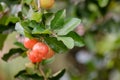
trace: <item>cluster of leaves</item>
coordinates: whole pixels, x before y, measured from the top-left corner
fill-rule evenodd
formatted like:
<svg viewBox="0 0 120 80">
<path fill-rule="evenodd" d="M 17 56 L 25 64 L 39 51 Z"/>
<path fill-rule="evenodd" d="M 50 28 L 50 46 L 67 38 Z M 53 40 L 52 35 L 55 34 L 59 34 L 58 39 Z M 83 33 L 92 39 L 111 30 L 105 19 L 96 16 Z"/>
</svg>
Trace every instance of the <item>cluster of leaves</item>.
<svg viewBox="0 0 120 80">
<path fill-rule="evenodd" d="M 64 53 L 75 46 L 81 47 L 85 45 L 84 44 L 82 37 L 81 37 L 76 33 L 74 31 L 75 28 L 80 24 L 81 20 L 77 18 L 70 18 L 66 19 L 66 11 L 64 10 L 60 10 L 54 13 L 50 12 L 50 13 L 44 10 L 39 11 L 37 7 L 36 9 L 36 2 L 35 4 L 34 0 L 29 0 L 15 1 L 11 4 L 17 4 L 17 6 L 13 6 L 9 3 L 12 3 L 6 0 L 1 3 L 0 4 L 0 8 L 2 16 L 2 18 L 0 15 L 0 28 L 1 26 L 0 33 L 1 31 L 0 38 L 0 42 L 2 42 L 2 44 L 0 44 L 0 48 L 2 49 L 5 40 L 8 34 L 15 30 L 23 36 L 25 37 L 32 38 L 36 38 L 40 40 L 45 42 L 47 44 L 57 53 Z M 35 69 L 37 69 L 36 66 L 28 67 L 25 66 L 25 65 L 28 61 L 28 59 L 26 57 L 26 53 L 27 49 L 24 47 L 22 43 L 18 42 L 17 42 L 14 44 L 18 46 L 18 48 L 14 48 L 12 49 L 2 57 L 3 60 L 8 61 L 13 57 L 17 55 L 17 56 L 21 56 L 24 58 L 18 57 L 7 63 L 8 62 L 3 62 L 7 65 L 11 65 L 21 62 L 19 61 L 24 62 L 18 66 L 23 66 L 20 68 L 16 70 L 18 71 L 12 71 L 15 73 L 12 75 L 12 79 L 15 76 L 17 78 L 24 80 L 28 79 L 37 80 L 38 78 L 42 80 L 44 77 L 44 76 L 38 73 Z M 50 80 L 57 80 L 62 77 L 65 72 L 65 70 L 61 70 L 60 72 L 55 75 L 46 77 Z M 12 65 L 12 69 L 10 67 L 9 69 L 12 70 L 15 67 L 13 66 Z M 47 61 L 43 61 L 43 63 L 49 62 Z M 21 10 L 16 10 L 19 8 Z M 18 3 L 21 2 L 21 4 Z M 13 8 L 16 7 L 15 9 Z M 32 70 L 34 71 L 31 71 Z"/>
<path fill-rule="evenodd" d="M 68 49 L 72 49 L 74 46 L 78 46 L 80 47 L 84 45 L 84 44 L 81 37 L 77 34 L 74 32 L 73 31 L 80 23 L 82 21 L 76 18 L 65 19 L 65 10 L 61 10 L 55 13 L 49 13 L 45 12 L 47 13 L 36 12 L 32 13 L 32 12 L 29 14 L 33 16 L 27 19 L 23 20 L 22 20 L 19 22 L 17 22 L 15 28 L 18 32 L 26 37 L 33 38 L 44 39 L 47 44 L 56 52 L 59 53 L 67 51 Z M 69 44 L 70 43 L 72 44 Z"/>
</svg>

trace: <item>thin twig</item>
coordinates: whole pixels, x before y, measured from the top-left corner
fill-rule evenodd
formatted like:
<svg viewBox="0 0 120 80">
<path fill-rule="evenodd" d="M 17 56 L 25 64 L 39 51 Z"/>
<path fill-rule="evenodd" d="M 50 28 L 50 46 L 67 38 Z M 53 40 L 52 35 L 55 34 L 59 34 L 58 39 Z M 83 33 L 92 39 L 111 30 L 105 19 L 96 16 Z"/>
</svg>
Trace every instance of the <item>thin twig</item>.
<svg viewBox="0 0 120 80">
<path fill-rule="evenodd" d="M 41 74 L 44 78 L 44 80 L 47 80 L 46 76 L 39 63 L 39 70 Z"/>
</svg>

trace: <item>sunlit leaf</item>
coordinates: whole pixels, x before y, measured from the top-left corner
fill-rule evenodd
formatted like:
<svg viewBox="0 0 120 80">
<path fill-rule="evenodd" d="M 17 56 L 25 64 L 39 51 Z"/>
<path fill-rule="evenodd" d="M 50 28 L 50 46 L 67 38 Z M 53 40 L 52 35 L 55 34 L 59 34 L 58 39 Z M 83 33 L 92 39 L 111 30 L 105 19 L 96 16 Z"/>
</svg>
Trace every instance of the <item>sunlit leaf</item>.
<svg viewBox="0 0 120 80">
<path fill-rule="evenodd" d="M 51 28 L 54 29 L 60 29 L 64 23 L 64 19 L 66 14 L 65 15 L 66 11 L 65 10 L 61 10 L 56 13 L 55 14 L 54 18 L 51 22 Z"/>
<path fill-rule="evenodd" d="M 48 29 L 45 29 L 45 26 L 41 24 L 42 25 L 37 26 L 33 29 L 32 34 L 50 34 L 52 32 Z"/>
<path fill-rule="evenodd" d="M 21 34 L 24 35 L 24 29 L 20 23 L 21 22 L 17 22 L 15 26 L 15 30 Z"/>
<path fill-rule="evenodd" d="M 53 20 L 54 16 L 54 14 L 52 13 L 45 13 L 43 16 L 43 21 L 45 21 L 45 24 L 49 26 L 51 25 L 51 21 Z"/>
<path fill-rule="evenodd" d="M 74 46 L 74 40 L 70 37 L 57 37 L 57 39 L 61 41 L 65 44 L 67 48 L 72 49 Z"/>
<path fill-rule="evenodd" d="M 36 22 L 40 22 L 40 21 L 42 17 L 42 13 L 38 12 L 33 12 L 30 18 L 30 20 L 35 20 Z"/>
<path fill-rule="evenodd" d="M 19 18 L 14 16 L 9 16 L 6 21 L 5 25 L 8 25 L 10 22 L 15 23 L 19 21 Z"/>
<path fill-rule="evenodd" d="M 78 35 L 78 34 L 74 32 L 71 32 L 69 33 L 65 36 L 71 37 L 74 41 L 75 46 L 81 47 L 85 45 L 85 44 L 82 37 Z"/>
<path fill-rule="evenodd" d="M 27 26 L 30 25 L 24 22 L 19 23 L 21 22 L 17 22 L 15 26 L 15 30 L 19 33 L 27 37 L 31 38 L 32 37 L 31 34 L 31 29 Z"/>
<path fill-rule="evenodd" d="M 71 31 L 72 31 L 80 24 L 81 20 L 77 18 L 74 18 L 70 19 L 67 21 L 66 22 L 63 26 L 64 27 L 56 31 L 57 34 L 60 35 L 65 35 L 69 33 Z"/>
</svg>

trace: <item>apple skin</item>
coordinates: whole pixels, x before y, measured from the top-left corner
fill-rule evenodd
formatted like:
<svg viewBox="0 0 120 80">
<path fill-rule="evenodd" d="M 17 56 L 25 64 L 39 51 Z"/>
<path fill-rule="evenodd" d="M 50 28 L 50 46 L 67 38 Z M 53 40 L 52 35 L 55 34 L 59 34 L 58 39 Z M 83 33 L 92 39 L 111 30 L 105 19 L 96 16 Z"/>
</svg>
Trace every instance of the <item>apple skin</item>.
<svg viewBox="0 0 120 80">
<path fill-rule="evenodd" d="M 55 1 L 53 0 L 40 0 L 40 4 L 41 8 L 45 9 L 49 9 L 53 7 Z"/>
<path fill-rule="evenodd" d="M 49 47 L 49 51 L 45 57 L 44 59 L 48 59 L 54 56 L 55 52 Z"/>
<path fill-rule="evenodd" d="M 34 39 L 25 38 L 24 40 L 24 44 L 25 48 L 30 49 L 32 49 L 34 45 L 38 42 L 38 40 L 33 38 Z"/>
<path fill-rule="evenodd" d="M 34 63 L 41 62 L 43 57 L 44 56 L 39 53 L 40 52 L 34 51 L 29 51 L 28 54 L 27 54 L 31 62 Z"/>
<path fill-rule="evenodd" d="M 37 43 L 33 46 L 32 51 L 34 51 L 39 53 L 44 56 L 42 57 L 44 57 L 48 54 L 49 50 L 48 46 L 44 43 L 43 42 L 39 42 Z"/>
</svg>

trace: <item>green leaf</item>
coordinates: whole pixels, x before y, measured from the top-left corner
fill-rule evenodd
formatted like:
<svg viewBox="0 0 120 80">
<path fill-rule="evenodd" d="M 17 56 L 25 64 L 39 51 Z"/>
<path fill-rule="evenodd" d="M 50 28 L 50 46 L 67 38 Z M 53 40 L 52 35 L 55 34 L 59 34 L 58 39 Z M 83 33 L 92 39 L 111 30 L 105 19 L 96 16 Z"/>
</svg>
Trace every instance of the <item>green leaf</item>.
<svg viewBox="0 0 120 80">
<path fill-rule="evenodd" d="M 66 11 L 65 10 L 62 10 L 58 11 L 56 14 L 55 12 L 55 17 L 54 18 L 51 22 L 51 28 L 54 29 L 60 29 L 64 23 L 64 19 L 66 14 Z"/>
<path fill-rule="evenodd" d="M 19 23 L 21 22 L 17 22 L 15 26 L 15 30 L 19 33 L 27 37 L 32 38 L 31 33 L 31 31 L 28 26 L 30 24 L 28 24 L 24 22 Z"/>
<path fill-rule="evenodd" d="M 25 74 L 20 74 L 17 78 L 17 79 L 24 80 L 44 80 L 44 78 L 43 77 L 38 75 L 39 74 L 27 74 L 23 73 Z"/>
<path fill-rule="evenodd" d="M 76 46 L 80 47 L 84 46 L 84 43 L 83 38 L 76 33 L 75 32 L 71 32 L 69 33 L 65 36 L 70 37 L 74 40 L 75 47 Z"/>
<path fill-rule="evenodd" d="M 26 49 L 23 44 L 24 43 L 19 42 L 15 42 L 14 44 L 23 50 L 27 50 Z"/>
<path fill-rule="evenodd" d="M 16 78 L 22 74 L 26 73 L 26 70 L 22 70 L 18 72 L 15 76 L 15 78 Z"/>
<path fill-rule="evenodd" d="M 14 30 L 14 26 L 10 25 L 12 26 L 7 25 L 9 26 L 3 25 L 0 24 L 0 33 L 1 33 L 10 29 L 13 30 Z M 1 21 L 1 20 L 0 19 L 0 21 Z"/>
<path fill-rule="evenodd" d="M 43 16 L 43 20 L 44 20 L 46 25 L 50 26 L 51 24 L 52 19 L 54 18 L 54 14 L 52 13 L 45 13 Z"/>
<path fill-rule="evenodd" d="M 5 25 L 7 20 L 9 16 L 6 14 L 0 18 L 0 24 Z"/>
<path fill-rule="evenodd" d="M 42 25 L 37 26 L 32 30 L 32 34 L 50 34 L 52 32 L 48 29 L 45 29 L 45 26 L 41 24 Z"/>
<path fill-rule="evenodd" d="M 24 52 L 21 48 L 15 48 L 11 49 L 8 53 L 5 53 L 3 57 L 1 58 L 6 61 L 12 56 L 19 53 L 20 55 L 23 51 Z"/>
<path fill-rule="evenodd" d="M 3 11 L 3 8 L 1 4 L 0 5 L 0 11 Z"/>
<path fill-rule="evenodd" d="M 5 34 L 0 34 L 0 50 L 3 48 L 5 40 L 7 37 L 7 35 Z"/>
<path fill-rule="evenodd" d="M 24 35 L 24 29 L 21 25 L 20 22 L 17 22 L 15 26 L 15 30 L 19 33 L 23 35 Z"/>
<path fill-rule="evenodd" d="M 35 21 L 32 20 L 27 22 L 30 22 L 28 23 L 29 25 L 28 26 L 32 28 L 34 28 L 40 25 Z"/>
<path fill-rule="evenodd" d="M 30 18 L 30 20 L 35 20 L 36 22 L 40 22 L 42 18 L 42 13 L 38 12 L 33 12 Z"/>
<path fill-rule="evenodd" d="M 99 3 L 100 7 L 104 7 L 107 6 L 107 5 L 109 1 L 110 0 L 98 0 L 98 5 Z"/>
<path fill-rule="evenodd" d="M 20 23 L 23 28 L 24 28 L 24 32 L 31 33 L 32 30 L 31 30 L 29 26 L 30 22 L 31 21 L 23 21 Z"/>
<path fill-rule="evenodd" d="M 31 0 L 22 0 L 22 2 L 28 4 L 28 5 L 33 1 Z"/>
<path fill-rule="evenodd" d="M 7 4 L 8 6 L 20 3 L 20 0 L 0 0 L 0 2 L 3 2 Z"/>
<path fill-rule="evenodd" d="M 26 16 L 28 16 L 29 12 L 29 6 L 25 4 L 23 4 L 22 7 L 22 14 Z"/>
<path fill-rule="evenodd" d="M 30 21 L 30 20 L 25 20 L 20 22 L 21 25 L 22 25 L 23 28 L 25 28 L 26 27 L 26 30 L 28 30 L 28 32 L 31 32 L 31 30 L 29 28 L 34 28 L 35 26 L 38 26 L 38 23 L 36 21 L 32 20 Z M 28 28 L 28 29 L 27 29 Z"/>
<path fill-rule="evenodd" d="M 19 21 L 19 18 L 14 16 L 9 16 L 6 21 L 5 24 L 6 25 L 8 25 L 10 22 L 15 23 Z"/>
<path fill-rule="evenodd" d="M 62 41 L 58 41 L 55 37 L 47 37 L 45 38 L 44 38 L 46 42 L 55 52 L 60 53 L 66 52 L 68 49 L 64 44 Z"/>
<path fill-rule="evenodd" d="M 27 18 L 30 20 L 35 20 L 36 22 L 40 22 L 42 18 L 42 13 L 39 11 L 36 12 L 33 10 L 34 9 L 30 7 L 29 12 L 28 10 Z"/>
<path fill-rule="evenodd" d="M 44 60 L 42 62 L 43 65 L 53 62 L 54 58 L 53 56 L 52 58 Z"/>
<path fill-rule="evenodd" d="M 70 37 L 57 37 L 57 39 L 61 41 L 65 44 L 67 48 L 72 49 L 74 46 L 74 40 Z"/>
<path fill-rule="evenodd" d="M 25 80 L 43 80 L 43 75 L 42 77 L 40 73 L 37 73 L 37 70 L 39 72 L 37 69 L 36 71 L 35 64 L 31 63 L 27 63 L 26 65 L 26 69 L 21 71 L 18 71 L 20 72 L 16 74 L 15 77 L 16 79 Z"/>
<path fill-rule="evenodd" d="M 65 69 L 61 70 L 53 75 L 53 76 L 50 77 L 49 80 L 59 80 L 64 74 L 65 73 Z"/>
<path fill-rule="evenodd" d="M 65 35 L 69 33 L 71 31 L 72 31 L 80 24 L 81 20 L 76 18 L 71 18 L 73 19 L 70 19 L 67 21 L 66 22 L 63 26 L 64 27 L 58 30 L 56 30 L 56 33 L 59 35 Z"/>
</svg>

